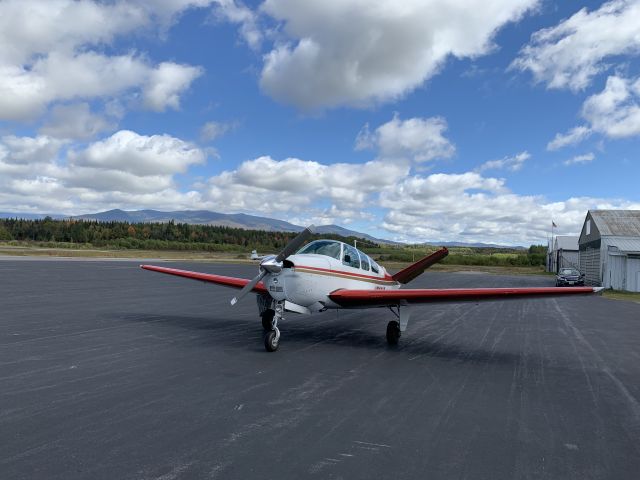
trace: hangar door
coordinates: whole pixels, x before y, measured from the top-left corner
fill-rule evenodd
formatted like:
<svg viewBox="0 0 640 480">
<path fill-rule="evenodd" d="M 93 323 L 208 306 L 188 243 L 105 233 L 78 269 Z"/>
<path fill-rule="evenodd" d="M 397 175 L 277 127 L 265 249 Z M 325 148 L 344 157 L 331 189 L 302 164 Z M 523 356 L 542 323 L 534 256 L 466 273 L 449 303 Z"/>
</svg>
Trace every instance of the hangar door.
<svg viewBox="0 0 640 480">
<path fill-rule="evenodd" d="M 580 250 L 580 269 L 581 273 L 585 274 L 585 284 L 599 286 L 601 282 L 600 273 L 600 249 L 587 248 L 586 250 Z"/>
<path fill-rule="evenodd" d="M 627 274 L 626 289 L 629 291 L 640 292 L 640 256 L 633 255 L 629 255 L 627 259 Z"/>
</svg>

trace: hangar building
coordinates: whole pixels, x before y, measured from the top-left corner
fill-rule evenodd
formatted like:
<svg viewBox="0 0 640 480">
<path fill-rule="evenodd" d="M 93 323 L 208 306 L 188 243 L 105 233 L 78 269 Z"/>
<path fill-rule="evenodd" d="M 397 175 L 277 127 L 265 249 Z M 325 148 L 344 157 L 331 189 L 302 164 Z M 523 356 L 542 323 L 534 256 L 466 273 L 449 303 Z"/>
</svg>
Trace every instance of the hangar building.
<svg viewBox="0 0 640 480">
<path fill-rule="evenodd" d="M 585 283 L 589 285 L 603 286 L 609 288 L 631 291 L 640 291 L 640 210 L 589 210 L 586 216 L 579 239 L 579 257 L 580 271 L 585 274 Z"/>
<path fill-rule="evenodd" d="M 557 273 L 561 268 L 574 268 L 579 269 L 579 249 L 578 245 L 579 237 L 577 236 L 559 235 L 555 237 L 552 248 L 550 262 L 550 271 Z"/>
</svg>

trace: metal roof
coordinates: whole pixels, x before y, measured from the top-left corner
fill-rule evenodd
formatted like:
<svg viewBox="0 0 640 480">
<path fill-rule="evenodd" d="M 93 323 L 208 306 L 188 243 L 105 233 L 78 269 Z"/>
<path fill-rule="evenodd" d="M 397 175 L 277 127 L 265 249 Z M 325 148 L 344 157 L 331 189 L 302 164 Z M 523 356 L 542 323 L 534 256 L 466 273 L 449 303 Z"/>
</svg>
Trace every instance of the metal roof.
<svg viewBox="0 0 640 480">
<path fill-rule="evenodd" d="M 599 231 L 601 236 L 619 236 L 640 237 L 640 210 L 590 210 L 589 212 Z"/>
<path fill-rule="evenodd" d="M 617 238 L 607 241 L 612 246 L 617 247 L 619 251 L 629 253 L 640 253 L 640 238 Z"/>
<path fill-rule="evenodd" d="M 579 238 L 580 237 L 576 236 L 559 235 L 555 237 L 555 250 L 572 250 L 579 251 L 578 242 Z"/>
</svg>

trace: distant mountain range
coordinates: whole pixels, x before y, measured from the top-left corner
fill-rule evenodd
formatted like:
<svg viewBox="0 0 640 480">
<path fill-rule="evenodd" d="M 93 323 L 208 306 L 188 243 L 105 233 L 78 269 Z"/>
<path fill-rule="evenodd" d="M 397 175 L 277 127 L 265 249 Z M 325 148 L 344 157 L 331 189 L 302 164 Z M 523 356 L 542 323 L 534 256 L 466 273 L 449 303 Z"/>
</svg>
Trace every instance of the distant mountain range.
<svg viewBox="0 0 640 480">
<path fill-rule="evenodd" d="M 116 209 L 94 214 L 87 214 L 74 217 L 78 219 L 104 221 L 149 222 L 163 223 L 173 220 L 178 223 L 199 224 L 230 227 L 254 230 L 292 232 L 300 232 L 305 228 L 286 221 L 263 217 L 244 214 L 228 214 L 203 210 L 191 211 L 177 211 L 167 212 L 152 210 L 126 211 Z M 384 239 L 379 239 L 367 234 L 351 230 L 335 225 L 324 225 L 316 227 L 317 234 L 334 234 L 346 237 L 350 236 L 378 243 L 384 243 L 388 244 L 395 243 Z"/>
<path fill-rule="evenodd" d="M 64 219 L 68 218 L 99 221 L 120 221 L 134 223 L 146 222 L 165 223 L 172 220 L 178 223 L 199 224 L 230 227 L 254 230 L 293 232 L 301 231 L 304 227 L 281 220 L 244 214 L 228 214 L 203 210 L 174 211 L 170 212 L 151 210 L 126 211 L 117 209 L 107 211 L 73 216 L 58 214 L 35 214 L 0 212 L 0 218 L 11 218 L 40 219 L 49 216 L 54 219 Z M 401 243 L 383 239 L 377 238 L 370 235 L 352 230 L 336 225 L 323 225 L 315 227 L 318 234 L 333 234 L 348 237 L 353 237 L 384 244 L 399 244 Z M 448 242 L 434 242 L 433 245 L 447 246 L 506 248 L 502 245 L 481 243 Z M 506 247 L 510 248 L 525 248 L 523 247 Z"/>
<path fill-rule="evenodd" d="M 478 242 L 474 243 L 456 242 L 439 242 L 436 244 L 440 246 L 451 247 L 464 247 L 487 248 L 506 248 L 522 250 L 527 249 L 527 247 L 519 246 L 508 246 L 490 243 L 482 243 Z M 432 244 L 427 243 L 428 246 Z"/>
<path fill-rule="evenodd" d="M 242 214 L 228 214 L 203 210 L 191 211 L 173 211 L 169 212 L 153 210 L 126 211 L 117 209 L 102 212 L 72 216 L 57 214 L 39 214 L 0 212 L 0 218 L 42 219 L 48 216 L 54 219 L 64 219 L 68 218 L 99 221 L 119 221 L 133 223 L 147 222 L 164 223 L 172 220 L 178 223 L 199 224 L 256 230 L 292 232 L 300 232 L 304 227 L 280 220 L 264 217 Z M 337 225 L 324 225 L 315 227 L 318 234 L 332 234 L 363 239 L 376 243 L 391 244 L 397 244 L 398 242 L 377 238 L 367 234 L 347 229 Z"/>
<path fill-rule="evenodd" d="M 13 218 L 17 218 L 27 220 L 33 220 L 42 219 L 48 216 L 53 219 L 60 220 L 70 218 L 70 215 L 54 214 L 23 213 L 5 212 L 0 212 L 0 219 Z"/>
</svg>

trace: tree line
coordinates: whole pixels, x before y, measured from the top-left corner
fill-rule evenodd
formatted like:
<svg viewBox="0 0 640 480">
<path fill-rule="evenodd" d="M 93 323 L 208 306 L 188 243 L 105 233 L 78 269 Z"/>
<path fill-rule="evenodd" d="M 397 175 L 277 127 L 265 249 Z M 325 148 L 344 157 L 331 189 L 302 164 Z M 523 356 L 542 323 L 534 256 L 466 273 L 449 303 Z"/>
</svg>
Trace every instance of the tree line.
<svg viewBox="0 0 640 480">
<path fill-rule="evenodd" d="M 279 251 L 298 234 L 294 232 L 282 232 L 258 230 L 249 230 L 231 227 L 169 222 L 165 223 L 132 223 L 119 221 L 55 220 L 49 217 L 42 219 L 31 220 L 19 219 L 0 219 L 0 240 L 63 244 L 86 245 L 103 248 L 148 249 L 224 251 L 245 251 L 250 248 L 265 252 Z M 322 238 L 346 239 L 336 235 L 322 235 Z"/>
<path fill-rule="evenodd" d="M 47 217 L 43 219 L 0 219 L 0 241 L 11 241 L 35 243 L 43 246 L 64 248 L 91 247 L 112 249 L 181 250 L 246 253 L 255 248 L 260 253 L 274 253 L 279 251 L 298 233 L 243 229 L 230 227 L 169 222 L 165 223 L 132 223 L 120 221 L 66 220 L 57 220 Z M 528 250 L 522 251 L 506 248 L 451 247 L 449 256 L 441 263 L 458 265 L 513 266 L 546 265 L 546 247 L 533 245 Z M 374 242 L 357 239 L 359 247 L 378 261 L 392 261 L 411 262 L 436 250 L 437 246 L 382 245 Z M 353 244 L 356 238 L 327 234 L 311 236 L 313 238 L 331 238 Z"/>
</svg>

